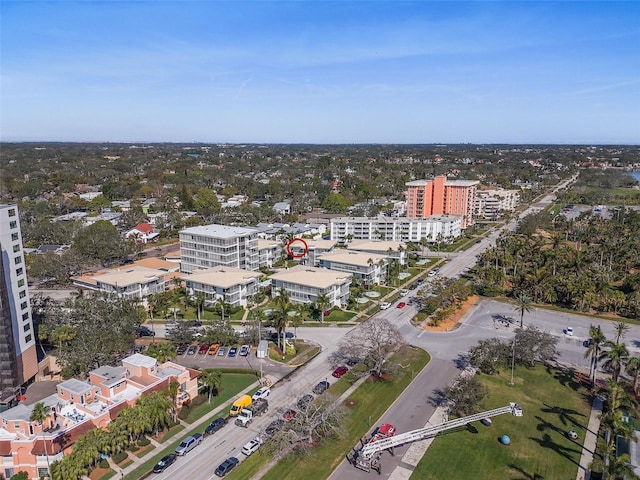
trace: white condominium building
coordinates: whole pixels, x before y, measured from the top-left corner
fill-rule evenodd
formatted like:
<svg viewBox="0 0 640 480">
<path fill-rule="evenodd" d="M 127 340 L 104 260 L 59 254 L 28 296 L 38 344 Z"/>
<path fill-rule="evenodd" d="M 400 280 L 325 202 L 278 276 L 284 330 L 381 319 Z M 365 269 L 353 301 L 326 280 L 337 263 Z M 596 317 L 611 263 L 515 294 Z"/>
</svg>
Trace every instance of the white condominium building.
<svg viewBox="0 0 640 480">
<path fill-rule="evenodd" d="M 353 274 L 309 266 L 301 265 L 278 272 L 270 276 L 272 284 L 272 293 L 274 297 L 280 294 L 281 289 L 284 289 L 289 296 L 292 303 L 304 304 L 315 302 L 319 295 L 326 295 L 329 300 L 329 306 L 345 307 L 348 303 L 349 291 Z"/>
<path fill-rule="evenodd" d="M 213 224 L 209 225 L 188 228 L 179 232 L 181 256 L 181 272 L 190 273 L 200 269 L 206 269 L 216 266 L 224 266 L 256 271 L 259 267 L 259 259 L 258 238 L 256 229 Z"/>
<path fill-rule="evenodd" d="M 437 242 L 438 238 L 445 239 L 453 239 L 461 236 L 462 216 L 443 214 L 435 215 L 425 218 L 414 218 L 404 217 L 396 218 L 379 216 L 375 217 L 336 217 L 331 220 L 331 239 L 336 241 L 355 240 L 374 240 L 404 242 L 419 242 L 423 238 L 432 243 Z"/>
</svg>

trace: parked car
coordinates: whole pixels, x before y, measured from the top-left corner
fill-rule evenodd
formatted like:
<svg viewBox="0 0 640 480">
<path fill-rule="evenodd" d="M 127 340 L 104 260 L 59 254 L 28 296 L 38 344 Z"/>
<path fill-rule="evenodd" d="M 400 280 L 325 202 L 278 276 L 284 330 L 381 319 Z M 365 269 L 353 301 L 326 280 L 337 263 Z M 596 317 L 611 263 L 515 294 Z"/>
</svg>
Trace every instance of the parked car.
<svg viewBox="0 0 640 480">
<path fill-rule="evenodd" d="M 313 389 L 313 393 L 317 394 L 321 394 L 325 392 L 329 387 L 330 385 L 328 381 L 320 381 Z"/>
<path fill-rule="evenodd" d="M 285 332 L 284 335 L 285 338 L 289 339 L 294 338 L 294 333 L 292 332 Z M 278 338 L 278 332 L 272 332 L 270 338 L 274 341 L 276 341 Z"/>
<path fill-rule="evenodd" d="M 140 326 L 136 331 L 136 335 L 139 337 L 146 336 L 155 336 L 155 332 L 145 326 Z"/>
<path fill-rule="evenodd" d="M 406 305 L 406 303 L 404 302 L 399 302 L 396 307 L 396 308 L 401 309 L 403 309 Z"/>
<path fill-rule="evenodd" d="M 407 289 L 403 289 L 400 291 L 400 295 L 403 296 L 404 296 L 408 295 L 409 291 Z"/>
<path fill-rule="evenodd" d="M 212 344 L 209 348 L 207 353 L 209 354 L 207 355 L 217 355 L 219 351 L 220 347 L 220 345 L 218 344 Z"/>
<path fill-rule="evenodd" d="M 227 347 L 223 346 L 222 345 L 218 351 L 217 356 L 226 356 L 227 352 Z"/>
<path fill-rule="evenodd" d="M 238 349 L 236 346 L 232 346 L 229 350 L 228 355 L 230 357 L 235 357 L 237 353 Z"/>
<path fill-rule="evenodd" d="M 161 458 L 161 459 L 153 468 L 153 473 L 160 473 L 162 472 L 168 467 L 175 462 L 176 458 L 177 458 L 175 454 L 170 454 Z"/>
<path fill-rule="evenodd" d="M 300 398 L 297 403 L 298 408 L 302 410 L 306 408 L 313 400 L 314 399 L 313 395 L 307 394 Z"/>
<path fill-rule="evenodd" d="M 227 475 L 230 471 L 238 465 L 239 461 L 236 457 L 229 457 L 223 462 L 218 466 L 214 473 L 219 477 L 223 477 Z"/>
<path fill-rule="evenodd" d="M 572 327 L 567 327 L 565 331 L 565 334 L 569 336 L 573 336 L 574 332 Z"/>
<path fill-rule="evenodd" d="M 207 353 L 209 349 L 209 345 L 207 344 L 201 344 L 198 349 L 198 353 L 201 354 L 207 354 Z"/>
<path fill-rule="evenodd" d="M 206 428 L 204 433 L 205 435 L 209 435 L 213 434 L 222 428 L 226 425 L 226 421 L 224 418 L 220 417 L 213 420 Z"/>
<path fill-rule="evenodd" d="M 278 419 L 273 421 L 266 427 L 265 431 L 267 435 L 271 436 L 278 432 L 278 431 L 282 429 L 285 424 L 285 420 L 281 419 Z"/>
<path fill-rule="evenodd" d="M 240 348 L 239 355 L 242 356 L 247 356 L 249 353 L 250 349 L 248 345 L 244 345 Z"/>
<path fill-rule="evenodd" d="M 418 288 L 418 283 L 416 282 L 412 284 L 409 288 L 410 290 L 414 290 Z"/>
<path fill-rule="evenodd" d="M 202 438 L 203 438 L 202 434 L 196 433 L 183 439 L 181 443 L 176 447 L 175 452 L 176 455 L 182 456 L 189 452 L 202 442 Z"/>
<path fill-rule="evenodd" d="M 187 345 L 183 344 L 179 344 L 176 349 L 176 354 L 178 355 L 182 355 L 186 353 L 187 349 Z"/>
<path fill-rule="evenodd" d="M 292 409 L 289 409 L 284 412 L 283 417 L 286 420 L 291 420 L 295 418 L 297 414 L 297 411 Z"/>
<path fill-rule="evenodd" d="M 252 401 L 257 401 L 255 400 L 266 398 L 269 396 L 270 392 L 270 388 L 265 386 L 266 387 L 262 387 L 255 392 L 252 397 Z"/>
<path fill-rule="evenodd" d="M 416 282 L 418 286 L 424 283 L 424 279 L 420 278 L 419 277 Z"/>
<path fill-rule="evenodd" d="M 257 437 L 251 440 L 242 447 L 241 452 L 242 453 L 247 456 L 251 455 L 253 453 L 258 450 L 262 443 L 260 437 Z"/>
<path fill-rule="evenodd" d="M 386 310 L 386 309 L 390 308 L 391 304 L 392 303 L 386 302 L 382 302 L 380 305 L 380 309 L 382 310 Z"/>
<path fill-rule="evenodd" d="M 195 345 L 192 345 L 188 347 L 187 352 L 188 355 L 194 355 L 197 353 L 198 349 L 199 348 Z"/>
<path fill-rule="evenodd" d="M 594 341 L 593 342 L 593 338 L 586 339 L 588 340 L 583 341 L 583 346 L 587 348 L 593 345 Z"/>
<path fill-rule="evenodd" d="M 333 371 L 332 376 L 338 378 L 339 378 L 348 372 L 348 367 L 347 367 L 343 365 L 339 366 Z"/>
</svg>

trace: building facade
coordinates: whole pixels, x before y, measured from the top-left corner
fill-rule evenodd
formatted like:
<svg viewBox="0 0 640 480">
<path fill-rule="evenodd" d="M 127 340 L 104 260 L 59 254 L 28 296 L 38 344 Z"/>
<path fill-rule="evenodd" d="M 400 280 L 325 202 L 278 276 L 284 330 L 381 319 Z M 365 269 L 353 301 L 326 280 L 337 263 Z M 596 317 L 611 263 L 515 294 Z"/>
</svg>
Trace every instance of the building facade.
<svg viewBox="0 0 640 480">
<path fill-rule="evenodd" d="M 247 298 L 259 292 L 259 281 L 262 274 L 259 272 L 233 268 L 229 267 L 217 266 L 206 270 L 198 271 L 189 275 L 182 276 L 181 279 L 185 282 L 187 290 L 191 296 L 196 296 L 203 293 L 205 305 L 212 305 L 221 300 L 233 307 L 240 306 L 247 307 Z"/>
<path fill-rule="evenodd" d="M 451 240 L 461 236 L 462 216 L 445 215 L 436 215 L 426 218 L 412 218 L 404 217 L 394 218 L 381 216 L 377 217 L 339 217 L 331 219 L 331 240 L 342 242 L 354 240 L 388 241 L 401 242 L 419 242 L 423 239 L 431 243 L 446 239 Z"/>
<path fill-rule="evenodd" d="M 478 181 L 466 180 L 454 180 L 448 179 L 444 176 L 437 176 L 432 179 L 419 180 L 406 183 L 407 217 L 425 218 L 434 215 L 444 214 L 455 215 L 462 217 L 462 230 L 474 223 L 475 199 Z"/>
<path fill-rule="evenodd" d="M 0 381 L 0 410 L 5 409 L 14 403 L 21 387 L 35 376 L 38 370 L 35 336 L 31 314 L 31 310 L 18 210 L 16 204 L 0 204 Z"/>
<path fill-rule="evenodd" d="M 140 354 L 134 354 L 122 360 L 122 366 L 103 366 L 90 372 L 88 380 L 69 379 L 57 384 L 55 393 L 40 401 L 50 409 L 50 414 L 42 424 L 29 420 L 35 404 L 22 403 L 10 409 L 0 413 L 0 471 L 7 479 L 24 470 L 31 479 L 47 477 L 49 464 L 62 459 L 65 454 L 70 452 L 75 441 L 81 436 L 93 429 L 107 427 L 121 409 L 135 404 L 141 395 L 159 390 L 166 390 L 171 380 L 175 379 L 179 383 L 178 408 L 186 399 L 198 396 L 197 377 L 200 372 L 171 362 L 159 364 L 156 359 Z"/>
<path fill-rule="evenodd" d="M 200 269 L 206 269 L 217 266 L 233 267 L 248 270 L 257 270 L 259 266 L 258 236 L 256 229 L 213 224 L 209 225 L 188 228 L 179 232 L 181 257 L 181 272 L 190 273 Z"/>
<path fill-rule="evenodd" d="M 362 279 L 363 284 L 368 286 L 386 283 L 388 270 L 388 257 L 385 255 L 353 251 L 341 249 L 333 252 L 325 254 L 319 259 L 321 268 L 325 268 L 330 270 L 349 273 Z"/>
<path fill-rule="evenodd" d="M 501 218 L 505 212 L 514 212 L 518 205 L 520 196 L 518 190 L 508 190 L 500 188 L 496 189 L 478 190 L 476 194 L 475 207 L 476 216 L 482 218 L 489 220 L 496 220 Z"/>
<path fill-rule="evenodd" d="M 278 296 L 282 289 L 288 294 L 292 303 L 305 304 L 315 302 L 320 294 L 328 297 L 330 306 L 344 307 L 348 305 L 349 290 L 352 280 L 352 274 L 308 266 L 299 265 L 276 273 L 270 276 L 273 296 Z"/>
</svg>

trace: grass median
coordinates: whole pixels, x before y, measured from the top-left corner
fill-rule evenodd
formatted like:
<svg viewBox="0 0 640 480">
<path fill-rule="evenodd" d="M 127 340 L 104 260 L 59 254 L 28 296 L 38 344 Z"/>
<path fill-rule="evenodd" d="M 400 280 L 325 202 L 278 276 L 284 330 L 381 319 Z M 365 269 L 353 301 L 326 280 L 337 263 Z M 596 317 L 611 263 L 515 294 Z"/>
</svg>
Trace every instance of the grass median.
<svg viewBox="0 0 640 480">
<path fill-rule="evenodd" d="M 567 371 L 539 365 L 532 369 L 516 368 L 515 385 L 510 386 L 507 376 L 480 376 L 481 383 L 489 390 L 484 402 L 484 408 L 489 409 L 504 406 L 514 401 L 522 406 L 523 417 L 516 417 L 506 414 L 495 418 L 489 428 L 477 421 L 466 428 L 439 435 L 431 445 L 411 476 L 412 480 L 437 480 L 448 478 L 459 480 L 534 479 L 556 480 L 575 478 L 590 414 L 590 402 L 586 394 Z M 503 435 L 509 435 L 511 445 L 502 445 L 497 439 Z M 570 439 L 567 434 L 572 429 L 579 435 L 576 440 Z"/>
<path fill-rule="evenodd" d="M 429 355 L 421 349 L 406 347 L 393 356 L 393 364 L 407 365 L 390 381 L 367 381 L 360 385 L 347 400 L 350 414 L 345 421 L 343 436 L 325 441 L 317 448 L 306 454 L 292 454 L 281 460 L 261 478 L 267 480 L 279 480 L 290 479 L 321 480 L 326 479 L 345 457 L 345 456 L 374 425 L 370 423 L 369 419 L 377 420 L 412 381 L 414 372 L 420 372 L 429 361 Z M 228 476 L 234 480 L 255 478 L 256 473 L 264 467 L 271 459 L 257 451 Z M 348 378 L 343 378 L 332 387 L 339 388 L 342 382 L 347 383 Z"/>
</svg>

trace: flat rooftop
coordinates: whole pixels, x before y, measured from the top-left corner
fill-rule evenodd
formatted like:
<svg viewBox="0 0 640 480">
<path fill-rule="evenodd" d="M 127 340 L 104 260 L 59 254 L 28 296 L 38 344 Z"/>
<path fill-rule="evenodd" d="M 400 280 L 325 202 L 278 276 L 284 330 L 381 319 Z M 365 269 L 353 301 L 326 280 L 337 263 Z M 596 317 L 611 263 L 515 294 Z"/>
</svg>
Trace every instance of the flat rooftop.
<svg viewBox="0 0 640 480">
<path fill-rule="evenodd" d="M 377 264 L 378 262 L 387 260 L 387 256 L 366 252 L 360 252 L 352 250 L 338 250 L 333 252 L 324 254 L 320 257 L 320 261 L 326 261 L 362 267 L 368 267 L 370 263 L 373 264 Z"/>
<path fill-rule="evenodd" d="M 258 233 L 256 229 L 250 228 L 232 226 L 215 224 L 211 224 L 209 225 L 192 227 L 179 231 L 180 235 L 185 234 L 199 235 L 225 239 L 245 236 Z"/>
<path fill-rule="evenodd" d="M 404 242 L 396 241 L 381 241 L 359 240 L 351 240 L 347 246 L 347 250 L 354 250 L 377 251 L 385 252 L 390 249 L 393 251 L 398 251 L 400 247 L 406 248 L 406 244 Z"/>
<path fill-rule="evenodd" d="M 165 276 L 163 272 L 156 269 L 139 266 L 128 266 L 130 267 L 110 271 L 101 275 L 95 275 L 91 277 L 97 282 L 120 287 L 124 287 L 137 284 L 142 284 L 157 280 L 161 280 Z"/>
<path fill-rule="evenodd" d="M 236 285 L 242 285 L 250 283 L 255 280 L 259 279 L 263 273 L 224 266 L 217 266 L 209 269 L 196 271 L 189 275 L 181 275 L 180 278 L 188 282 L 196 282 L 222 288 L 229 288 Z"/>
<path fill-rule="evenodd" d="M 270 276 L 271 279 L 301 285 L 308 286 L 313 288 L 324 289 L 341 284 L 352 278 L 351 274 L 343 272 L 334 271 L 326 269 L 300 265 L 276 273 Z"/>
</svg>

